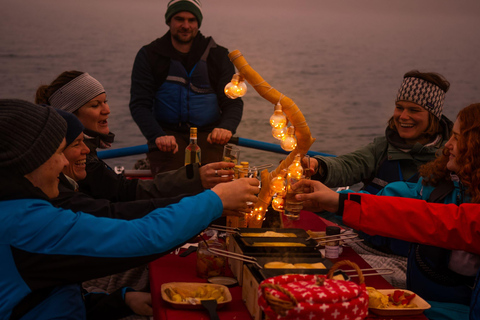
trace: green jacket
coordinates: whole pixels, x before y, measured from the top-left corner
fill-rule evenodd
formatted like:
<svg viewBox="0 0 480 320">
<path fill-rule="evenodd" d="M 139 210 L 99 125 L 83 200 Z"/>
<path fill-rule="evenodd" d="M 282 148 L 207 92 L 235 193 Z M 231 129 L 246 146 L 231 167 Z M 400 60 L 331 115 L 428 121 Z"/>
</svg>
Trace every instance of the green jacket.
<svg viewBox="0 0 480 320">
<path fill-rule="evenodd" d="M 443 129 L 441 138 L 435 143 L 430 143 L 428 146 L 417 143 L 412 147 L 405 144 L 395 131 L 387 128 L 385 136 L 375 138 L 373 142 L 350 153 L 336 157 L 331 157 L 315 156 L 319 163 L 322 169 L 322 175 L 318 174 L 314 175 L 313 179 L 319 180 L 329 187 L 333 188 L 353 185 L 360 182 L 369 183 L 377 176 L 379 167 L 384 160 L 393 161 L 399 161 L 403 178 L 407 180 L 416 174 L 419 166 L 435 159 L 436 152 L 443 147 L 449 138 L 452 125 L 451 121 L 443 115 L 441 123 Z"/>
</svg>

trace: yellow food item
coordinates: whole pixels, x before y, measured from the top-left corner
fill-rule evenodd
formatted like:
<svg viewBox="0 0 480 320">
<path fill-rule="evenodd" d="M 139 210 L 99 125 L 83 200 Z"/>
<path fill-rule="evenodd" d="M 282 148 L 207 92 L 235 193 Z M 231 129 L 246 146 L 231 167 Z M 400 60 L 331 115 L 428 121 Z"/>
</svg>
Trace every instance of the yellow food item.
<svg viewBox="0 0 480 320">
<path fill-rule="evenodd" d="M 338 274 L 334 276 L 331 278 L 334 280 L 345 280 L 345 278 L 342 274 Z"/>
<path fill-rule="evenodd" d="M 204 285 L 192 290 L 188 290 L 183 288 L 173 287 L 169 287 L 164 290 L 169 299 L 174 302 L 187 302 L 187 300 L 194 298 L 194 299 L 203 300 L 216 299 L 218 304 L 218 302 L 223 302 L 225 299 L 224 295 L 223 288 L 214 287 L 210 285 Z"/>
<path fill-rule="evenodd" d="M 415 297 L 415 294 L 410 294 L 402 290 L 397 290 L 392 294 L 386 295 L 380 292 L 372 287 L 367 287 L 367 292 L 369 296 L 369 308 L 387 308 L 391 309 L 404 308 L 417 308 L 418 306 L 410 301 L 412 299 Z"/>
<path fill-rule="evenodd" d="M 388 308 L 389 306 L 389 300 L 388 296 L 385 295 L 374 288 L 372 287 L 367 287 L 367 291 L 369 298 L 369 308 Z"/>
<path fill-rule="evenodd" d="M 267 232 L 259 233 L 241 233 L 241 236 L 244 237 L 297 237 L 296 234 L 292 233 L 280 233 L 272 231 L 265 231 Z"/>
<path fill-rule="evenodd" d="M 288 242 L 255 242 L 251 245 L 257 247 L 293 247 L 291 246 L 298 247 L 306 247 L 306 245 L 302 243 Z"/>
<path fill-rule="evenodd" d="M 291 269 L 296 269 L 294 268 L 303 269 L 307 268 L 316 269 L 326 269 L 326 267 L 320 262 L 312 264 L 306 263 L 298 263 L 294 264 L 278 261 L 274 261 L 272 262 L 266 263 L 263 268 L 270 269 L 282 269 L 286 268 Z"/>
<path fill-rule="evenodd" d="M 294 265 L 289 263 L 277 261 L 273 261 L 273 262 L 266 263 L 264 266 L 264 268 L 274 269 L 285 268 L 294 268 Z"/>
</svg>

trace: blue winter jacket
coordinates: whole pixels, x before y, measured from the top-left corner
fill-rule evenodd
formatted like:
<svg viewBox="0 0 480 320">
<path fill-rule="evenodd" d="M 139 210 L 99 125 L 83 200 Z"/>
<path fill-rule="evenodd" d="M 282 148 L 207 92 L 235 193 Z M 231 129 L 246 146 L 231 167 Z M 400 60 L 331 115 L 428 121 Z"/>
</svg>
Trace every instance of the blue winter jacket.
<svg viewBox="0 0 480 320">
<path fill-rule="evenodd" d="M 45 296 L 22 319 L 85 319 L 85 312 L 80 287 L 77 283 L 126 270 L 148 262 L 182 244 L 206 228 L 211 221 L 221 216 L 223 206 L 219 197 L 213 191 L 206 191 L 198 195 L 182 199 L 178 204 L 154 210 L 143 218 L 130 221 L 95 217 L 89 214 L 56 208 L 49 203 L 38 189 L 24 179 L 6 188 L 4 183 L 0 185 L 0 295 L 0 319 L 9 319 L 13 309 L 26 297 L 30 298 L 38 293 L 46 292 Z M 22 198 L 25 188 L 31 188 L 31 198 Z"/>
</svg>

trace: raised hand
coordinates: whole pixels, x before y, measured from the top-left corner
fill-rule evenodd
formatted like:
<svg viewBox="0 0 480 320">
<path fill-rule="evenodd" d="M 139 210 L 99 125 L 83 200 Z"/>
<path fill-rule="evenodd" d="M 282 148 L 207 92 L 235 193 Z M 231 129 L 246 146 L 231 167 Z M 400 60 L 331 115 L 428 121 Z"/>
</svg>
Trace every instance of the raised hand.
<svg viewBox="0 0 480 320">
<path fill-rule="evenodd" d="M 318 181 L 304 179 L 299 182 L 293 185 L 293 189 L 296 190 L 303 187 L 303 194 L 297 194 L 296 199 L 300 201 L 304 201 L 303 205 L 303 209 L 315 212 L 326 210 L 332 212 L 338 211 L 339 203 L 339 194 L 329 188 L 320 182 Z"/>
</svg>

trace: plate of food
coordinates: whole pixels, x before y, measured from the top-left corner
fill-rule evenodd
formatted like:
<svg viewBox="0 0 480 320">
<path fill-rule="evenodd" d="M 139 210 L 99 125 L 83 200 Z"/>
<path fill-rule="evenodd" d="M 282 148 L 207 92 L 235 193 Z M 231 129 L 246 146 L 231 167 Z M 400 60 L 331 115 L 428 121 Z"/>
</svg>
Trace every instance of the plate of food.
<svg viewBox="0 0 480 320">
<path fill-rule="evenodd" d="M 371 312 L 381 316 L 403 316 L 420 314 L 431 307 L 426 301 L 411 291 L 407 290 L 391 289 L 378 290 L 371 287 L 367 287 L 367 291 L 369 296 L 369 309 Z"/>
<path fill-rule="evenodd" d="M 203 283 L 177 282 L 171 282 L 169 283 L 162 284 L 161 289 L 161 295 L 163 299 L 175 308 L 180 309 L 202 309 L 203 307 L 201 303 L 202 300 L 211 300 L 215 299 L 217 302 L 217 309 L 232 301 L 232 297 L 230 291 L 226 286 L 217 284 Z"/>
</svg>

